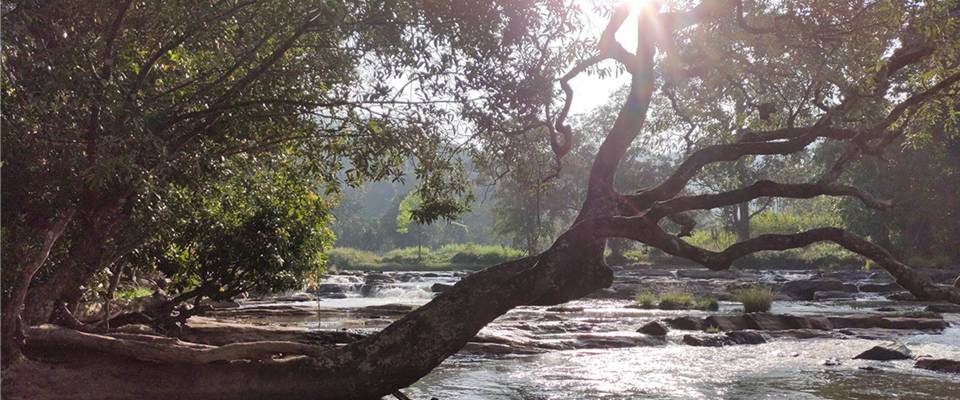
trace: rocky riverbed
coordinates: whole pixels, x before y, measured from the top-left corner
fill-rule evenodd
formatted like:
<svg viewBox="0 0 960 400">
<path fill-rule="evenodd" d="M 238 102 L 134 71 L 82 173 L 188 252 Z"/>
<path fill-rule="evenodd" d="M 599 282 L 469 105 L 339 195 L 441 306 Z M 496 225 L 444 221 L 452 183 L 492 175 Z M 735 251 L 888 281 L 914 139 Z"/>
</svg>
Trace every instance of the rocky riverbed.
<svg viewBox="0 0 960 400">
<path fill-rule="evenodd" d="M 825 273 L 810 271 L 713 271 L 664 267 L 617 267 L 615 284 L 584 299 L 553 307 L 519 307 L 484 328 L 465 348 L 407 391 L 414 398 L 465 399 L 636 398 L 715 398 L 880 399 L 895 394 L 902 399 L 953 399 L 960 390 L 960 374 L 948 372 L 960 368 L 953 360 L 960 360 L 960 309 L 954 306 L 915 302 L 883 273 L 843 270 Z M 186 340 L 215 344 L 225 341 L 292 340 L 308 343 L 345 343 L 379 330 L 453 284 L 468 272 L 336 274 L 307 292 L 224 305 L 204 317 L 191 319 L 183 334 Z M 635 308 L 632 299 L 638 291 L 664 292 L 677 289 L 722 300 L 718 311 L 668 311 Z M 770 312 L 743 315 L 739 304 L 730 300 L 734 290 L 760 282 L 774 288 L 779 294 Z M 957 271 L 934 271 L 930 275 L 944 282 L 956 277 Z"/>
</svg>

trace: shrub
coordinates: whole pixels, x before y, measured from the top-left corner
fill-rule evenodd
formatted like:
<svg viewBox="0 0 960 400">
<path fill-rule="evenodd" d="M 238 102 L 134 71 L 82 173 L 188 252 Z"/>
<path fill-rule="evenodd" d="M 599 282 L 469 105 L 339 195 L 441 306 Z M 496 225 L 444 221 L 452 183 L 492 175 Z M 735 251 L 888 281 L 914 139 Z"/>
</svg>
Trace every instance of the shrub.
<svg viewBox="0 0 960 400">
<path fill-rule="evenodd" d="M 714 326 L 710 325 L 712 326 L 707 327 L 705 330 L 706 333 L 715 334 L 720 333 L 720 329 L 718 327 Z"/>
<path fill-rule="evenodd" d="M 658 308 L 666 310 L 676 310 L 693 308 L 694 304 L 694 299 L 691 294 L 682 292 L 670 292 L 659 296 Z"/>
<path fill-rule="evenodd" d="M 763 286 L 754 286 L 754 287 L 743 289 L 736 292 L 735 295 L 736 300 L 744 304 L 744 313 L 761 312 L 765 312 L 770 310 L 774 297 L 774 293 L 769 287 Z"/>
<path fill-rule="evenodd" d="M 700 310 L 711 311 L 717 311 L 719 308 L 719 304 L 716 299 L 708 298 L 697 298 L 693 308 Z"/>
<path fill-rule="evenodd" d="M 637 304 L 644 308 L 654 308 L 657 302 L 657 296 L 651 292 L 645 291 L 637 294 L 635 298 L 636 304 Z"/>
</svg>

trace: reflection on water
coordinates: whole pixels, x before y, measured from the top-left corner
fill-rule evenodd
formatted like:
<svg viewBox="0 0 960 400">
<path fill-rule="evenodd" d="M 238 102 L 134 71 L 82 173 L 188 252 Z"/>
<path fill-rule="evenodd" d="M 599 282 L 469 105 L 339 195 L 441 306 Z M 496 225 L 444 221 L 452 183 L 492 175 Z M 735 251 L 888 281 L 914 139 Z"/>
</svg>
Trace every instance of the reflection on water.
<svg viewBox="0 0 960 400">
<path fill-rule="evenodd" d="M 629 398 L 664 399 L 955 399 L 960 390 L 960 378 L 914 369 L 911 361 L 883 362 L 851 360 L 854 355 L 876 343 L 865 340 L 843 340 L 817 339 L 806 341 L 787 340 L 752 346 L 733 346 L 718 348 L 693 347 L 674 344 L 664 346 L 599 350 L 564 351 L 504 359 L 452 358 L 409 390 L 414 398 L 465 399 L 563 399 L 576 398 L 609 399 Z M 960 347 L 916 343 L 911 346 L 918 354 L 932 352 L 945 357 L 960 357 Z M 843 360 L 842 366 L 824 367 L 822 362 L 831 356 Z"/>
<path fill-rule="evenodd" d="M 516 356 L 454 356 L 404 392 L 416 399 L 648 399 L 960 399 L 960 376 L 915 369 L 912 360 L 885 362 L 855 360 L 851 357 L 883 341 L 862 339 L 776 339 L 761 345 L 712 348 L 680 345 L 680 337 L 687 332 L 672 330 L 665 344 L 645 342 L 635 329 L 648 321 L 683 315 L 704 316 L 711 312 L 650 310 L 630 307 L 630 300 L 588 300 L 566 303 L 563 310 L 548 311 L 548 307 L 519 307 L 498 318 L 477 335 L 497 342 L 549 348 L 566 348 L 544 346 L 589 338 L 634 341 L 635 347 L 582 350 L 551 351 L 543 354 Z M 305 302 L 249 303 L 242 307 L 264 307 L 272 304 L 318 308 L 318 314 L 268 318 L 272 321 L 312 329 L 353 329 L 375 331 L 389 324 L 396 315 L 374 318 L 356 311 L 364 307 L 394 303 L 421 305 L 435 295 L 431 288 L 434 283 L 452 284 L 458 279 L 454 275 L 405 274 L 371 288 L 362 276 L 333 276 L 323 283 L 337 285 L 345 296 Z M 824 302 L 776 301 L 771 312 L 805 315 L 829 315 L 877 312 L 877 306 L 894 306 L 899 310 L 916 310 L 923 306 L 915 303 L 893 303 L 872 298 Z M 921 334 L 897 337 L 917 355 L 960 360 L 960 315 L 947 313 L 946 318 L 954 325 L 940 334 Z M 737 303 L 721 302 L 719 313 L 735 313 L 742 307 Z M 824 366 L 825 359 L 840 359 L 841 366 Z"/>
</svg>

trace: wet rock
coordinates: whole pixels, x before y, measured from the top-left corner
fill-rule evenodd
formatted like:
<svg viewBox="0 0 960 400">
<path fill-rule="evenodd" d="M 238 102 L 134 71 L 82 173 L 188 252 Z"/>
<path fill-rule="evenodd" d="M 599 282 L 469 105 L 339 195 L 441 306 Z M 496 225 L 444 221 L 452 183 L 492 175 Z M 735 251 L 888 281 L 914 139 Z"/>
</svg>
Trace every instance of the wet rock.
<svg viewBox="0 0 960 400">
<path fill-rule="evenodd" d="M 684 335 L 682 339 L 683 343 L 691 346 L 702 347 L 719 347 L 735 343 L 729 337 L 722 335 L 689 335 Z"/>
<path fill-rule="evenodd" d="M 316 286 L 310 293 L 315 294 L 321 297 L 326 297 L 332 294 L 343 293 L 343 289 L 340 285 L 333 283 L 324 283 Z"/>
<path fill-rule="evenodd" d="M 585 333 L 572 336 L 572 340 L 563 341 L 555 348 L 559 350 L 588 349 L 606 349 L 661 345 L 666 342 L 661 338 L 643 335 L 604 334 L 594 333 Z"/>
<path fill-rule="evenodd" d="M 888 295 L 886 297 L 891 300 L 902 301 L 915 301 L 918 299 L 913 294 L 907 291 L 896 292 Z"/>
<path fill-rule="evenodd" d="M 431 287 L 431 291 L 435 293 L 441 293 L 446 291 L 453 287 L 453 285 L 441 283 L 434 283 Z"/>
<path fill-rule="evenodd" d="M 637 332 L 649 335 L 658 336 L 665 336 L 668 332 L 668 328 L 661 323 L 657 321 L 653 321 L 644 325 L 637 330 Z"/>
<path fill-rule="evenodd" d="M 847 282 L 853 281 L 862 280 L 869 278 L 870 274 L 869 272 L 859 271 L 835 271 L 833 272 L 828 272 L 821 274 L 822 278 L 829 279 L 834 279 Z"/>
<path fill-rule="evenodd" d="M 746 315 L 723 315 L 721 316 L 711 316 L 704 319 L 703 323 L 704 329 L 711 327 L 717 328 L 722 331 L 733 331 L 749 329 L 754 329 L 754 325 Z"/>
<path fill-rule="evenodd" d="M 899 291 L 903 290 L 901 286 L 895 283 L 864 283 L 859 286 L 859 290 L 862 292 L 877 293 L 890 293 Z"/>
<path fill-rule="evenodd" d="M 854 359 L 860 359 L 884 361 L 891 360 L 907 359 L 912 358 L 912 353 L 906 346 L 896 343 L 890 343 L 886 344 L 875 346 L 854 357 Z"/>
<path fill-rule="evenodd" d="M 918 368 L 941 372 L 956 373 L 960 374 L 960 361 L 955 360 L 945 359 L 922 358 L 915 363 L 915 367 Z"/>
<path fill-rule="evenodd" d="M 726 332 L 725 334 L 733 343 L 737 344 L 746 345 L 750 345 L 766 343 L 766 339 L 763 335 L 758 332 L 752 331 L 734 331 L 730 332 Z"/>
<path fill-rule="evenodd" d="M 285 302 L 297 302 L 312 301 L 317 299 L 313 295 L 305 293 L 296 294 L 285 296 L 279 296 L 275 298 L 276 301 Z"/>
<path fill-rule="evenodd" d="M 924 310 L 925 311 L 940 313 L 960 313 L 960 305 L 954 304 L 932 304 L 925 307 Z"/>
<path fill-rule="evenodd" d="M 663 320 L 670 328 L 682 330 L 700 330 L 704 329 L 703 320 L 697 318 L 685 316 L 683 317 L 670 318 Z"/>
<path fill-rule="evenodd" d="M 842 364 L 840 360 L 838 358 L 832 357 L 834 358 L 829 358 L 824 361 L 822 365 L 829 366 L 838 366 Z"/>
<path fill-rule="evenodd" d="M 381 283 L 391 283 L 396 282 L 394 278 L 386 274 L 380 273 L 368 273 L 365 277 L 365 282 L 367 284 L 376 282 Z"/>
<path fill-rule="evenodd" d="M 585 311 L 583 307 L 576 307 L 558 306 L 550 307 L 545 310 L 548 312 L 568 313 L 581 312 Z"/>
<path fill-rule="evenodd" d="M 836 331 L 812 329 L 789 329 L 787 330 L 764 331 L 767 336 L 778 338 L 789 338 L 802 339 L 821 338 L 844 339 L 848 337 L 848 336 L 840 332 Z"/>
<path fill-rule="evenodd" d="M 380 315 L 402 315 L 414 310 L 416 307 L 411 305 L 403 304 L 386 304 L 384 305 L 380 305 L 368 306 L 361 309 L 365 312 Z"/>
<path fill-rule="evenodd" d="M 834 299 L 849 299 L 854 298 L 854 293 L 843 291 L 815 291 L 813 297 L 813 301 L 818 301 Z"/>
<path fill-rule="evenodd" d="M 831 291 L 856 292 L 858 291 L 856 286 L 836 279 L 808 279 L 802 280 L 789 281 L 783 284 L 780 290 L 784 293 L 795 299 L 804 300 L 813 300 L 815 292 L 820 291 Z"/>
<path fill-rule="evenodd" d="M 785 330 L 797 328 L 796 323 L 791 323 L 791 319 L 784 315 L 773 314 L 769 313 L 752 313 L 747 316 L 752 323 L 749 327 L 752 329 L 769 330 Z M 745 327 L 741 329 L 747 329 Z"/>
<path fill-rule="evenodd" d="M 738 273 L 729 270 L 723 271 L 715 271 L 699 269 L 684 269 L 676 271 L 676 276 L 681 278 L 696 279 L 735 279 L 738 277 Z"/>
<path fill-rule="evenodd" d="M 846 316 L 830 316 L 826 318 L 834 329 L 857 328 L 864 329 L 878 328 L 900 330 L 926 330 L 939 331 L 948 327 L 950 323 L 938 318 L 920 318 L 898 317 L 889 317 L 878 315 L 848 315 Z"/>
<path fill-rule="evenodd" d="M 891 307 L 880 307 L 876 309 L 876 311 L 881 312 L 894 312 L 899 311 L 895 308 Z"/>
<path fill-rule="evenodd" d="M 484 355 L 498 355 L 521 354 L 537 354 L 546 352 L 548 350 L 526 346 L 522 346 L 499 343 L 487 343 L 469 342 L 458 352 L 461 354 Z"/>
</svg>

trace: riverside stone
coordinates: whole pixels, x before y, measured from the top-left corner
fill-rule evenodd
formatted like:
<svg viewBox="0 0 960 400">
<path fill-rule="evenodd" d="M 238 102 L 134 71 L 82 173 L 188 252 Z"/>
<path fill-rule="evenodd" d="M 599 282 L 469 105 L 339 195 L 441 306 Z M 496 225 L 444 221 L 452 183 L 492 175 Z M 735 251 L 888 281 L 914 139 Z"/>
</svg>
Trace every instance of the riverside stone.
<svg viewBox="0 0 960 400">
<path fill-rule="evenodd" d="M 854 357 L 854 359 L 860 359 L 884 361 L 892 360 L 907 359 L 912 358 L 912 352 L 904 345 L 897 343 L 890 343 L 886 344 L 875 346 Z"/>
</svg>

